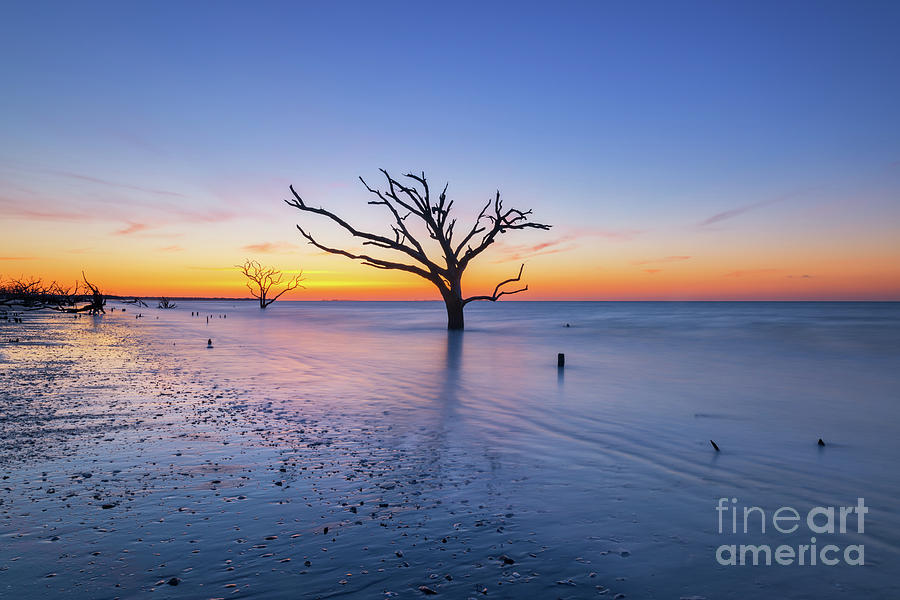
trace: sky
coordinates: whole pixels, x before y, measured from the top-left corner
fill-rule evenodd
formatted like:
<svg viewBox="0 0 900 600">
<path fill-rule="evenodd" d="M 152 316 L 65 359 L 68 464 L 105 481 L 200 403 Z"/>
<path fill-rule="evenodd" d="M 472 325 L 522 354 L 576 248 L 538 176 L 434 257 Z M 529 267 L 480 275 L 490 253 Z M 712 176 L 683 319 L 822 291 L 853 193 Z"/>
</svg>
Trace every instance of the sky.
<svg viewBox="0 0 900 600">
<path fill-rule="evenodd" d="M 305 287 L 285 299 L 438 299 L 430 283 L 404 273 L 372 269 L 307 245 L 294 227 L 298 223 L 326 243 L 354 250 L 360 246 L 322 219 L 285 205 L 291 183 L 308 203 L 335 211 L 361 229 L 389 233 L 390 215 L 370 200 L 358 177 L 378 184 L 380 167 L 396 175 L 425 172 L 433 186 L 446 184 L 462 227 L 498 189 L 507 206 L 533 210 L 535 220 L 554 225 L 550 231 L 510 232 L 474 263 L 463 282 L 468 294 L 485 294 L 524 264 L 529 300 L 900 300 L 900 29 L 898 2 L 471 2 L 435 3 L 267 2 L 7 2 L 0 27 L 0 277 L 34 276 L 72 282 L 83 271 L 110 294 L 245 297 L 239 263 L 248 257 L 305 276 Z"/>
</svg>

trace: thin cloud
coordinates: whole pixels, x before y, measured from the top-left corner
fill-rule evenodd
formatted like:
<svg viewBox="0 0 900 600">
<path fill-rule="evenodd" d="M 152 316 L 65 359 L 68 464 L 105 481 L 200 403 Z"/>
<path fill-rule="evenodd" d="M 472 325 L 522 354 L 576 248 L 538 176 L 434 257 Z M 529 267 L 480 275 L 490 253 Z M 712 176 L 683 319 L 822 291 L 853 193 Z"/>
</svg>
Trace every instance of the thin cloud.
<svg viewBox="0 0 900 600">
<path fill-rule="evenodd" d="M 772 203 L 774 200 L 767 200 L 738 207 L 715 214 L 700 222 L 699 226 L 703 227 L 711 225 L 734 218 L 755 209 Z"/>
<path fill-rule="evenodd" d="M 23 261 L 36 260 L 37 257 L 29 256 L 0 256 L 0 261 Z"/>
<path fill-rule="evenodd" d="M 295 244 L 286 242 L 263 242 L 261 243 L 244 245 L 241 249 L 251 252 L 269 254 L 285 252 L 296 250 L 300 247 Z"/>
<path fill-rule="evenodd" d="M 182 218 L 173 222 L 202 223 L 216 223 L 226 221 L 233 219 L 237 216 L 235 212 L 227 211 L 216 212 L 210 211 L 188 210 L 173 208 L 163 208 L 168 212 L 178 215 Z"/>
<path fill-rule="evenodd" d="M 647 274 L 653 275 L 658 273 L 662 271 L 662 269 L 659 269 L 654 268 L 650 269 L 644 269 L 644 272 L 649 273 Z"/>
<path fill-rule="evenodd" d="M 748 204 L 717 213 L 703 220 L 699 224 L 700 227 L 705 227 L 728 220 L 732 219 L 751 211 L 803 195 L 821 188 L 821 186 L 814 186 L 797 190 L 783 194 L 777 197 Z"/>
<path fill-rule="evenodd" d="M 813 277 L 813 276 L 808 274 L 805 274 L 801 275 L 787 275 L 786 278 L 793 279 L 809 279 Z"/>
<path fill-rule="evenodd" d="M 184 248 L 178 245 L 168 245 L 170 246 L 166 246 L 158 248 L 159 251 L 168 252 L 175 252 L 182 251 L 185 249 Z"/>
<path fill-rule="evenodd" d="M 118 235 L 127 235 L 143 231 L 149 228 L 149 224 L 133 222 L 128 222 L 127 226 L 115 232 Z"/>
<path fill-rule="evenodd" d="M 572 234 L 553 240 L 533 245 L 525 245 L 503 246 L 503 255 L 495 261 L 497 263 L 512 260 L 520 260 L 541 255 L 553 254 L 568 251 L 575 248 L 574 240 L 577 236 Z"/>
<path fill-rule="evenodd" d="M 738 270 L 730 272 L 725 274 L 724 277 L 735 277 L 739 278 L 742 277 L 759 275 L 777 273 L 780 269 L 765 268 L 761 269 Z"/>
<path fill-rule="evenodd" d="M 52 170 L 48 172 L 56 175 L 73 179 L 94 183 L 105 186 L 144 192 L 157 195 L 180 197 L 185 197 L 183 194 L 176 192 L 116 182 L 92 176 L 64 171 Z"/>
<path fill-rule="evenodd" d="M 592 229 L 584 232 L 582 235 L 600 237 L 608 239 L 626 241 L 630 240 L 643 233 L 643 231 L 630 229 L 621 230 L 609 229 Z"/>
<path fill-rule="evenodd" d="M 85 221 L 95 218 L 86 212 L 79 212 L 67 210 L 57 210 L 50 208 L 27 206 L 31 203 L 25 200 L 17 201 L 7 197 L 0 197 L 0 214 L 13 218 L 22 218 L 33 220 L 66 221 L 66 222 Z"/>
<path fill-rule="evenodd" d="M 683 261 L 688 260 L 692 258 L 692 256 L 682 255 L 674 255 L 660 258 L 647 260 L 635 261 L 631 264 L 637 265 L 641 265 L 663 263 Z"/>
<path fill-rule="evenodd" d="M 533 245 L 505 245 L 498 244 L 503 250 L 503 255 L 493 262 L 502 262 L 506 260 L 520 260 L 531 257 L 566 252 L 576 249 L 578 245 L 578 240 L 582 238 L 598 237 L 616 241 L 628 241 L 643 233 L 644 231 L 629 229 L 578 228 L 570 233 L 553 240 Z"/>
</svg>

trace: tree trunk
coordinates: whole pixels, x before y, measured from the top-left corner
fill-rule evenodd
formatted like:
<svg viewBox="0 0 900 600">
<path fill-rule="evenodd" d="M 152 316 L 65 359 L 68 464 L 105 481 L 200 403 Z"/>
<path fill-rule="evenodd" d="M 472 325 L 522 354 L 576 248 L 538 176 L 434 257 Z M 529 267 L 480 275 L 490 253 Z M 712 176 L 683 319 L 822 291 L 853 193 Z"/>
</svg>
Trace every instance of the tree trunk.
<svg viewBox="0 0 900 600">
<path fill-rule="evenodd" d="M 448 318 L 448 330 L 464 330 L 464 314 L 462 300 L 445 299 Z"/>
<path fill-rule="evenodd" d="M 442 290 L 442 295 L 445 302 L 448 318 L 448 330 L 464 330 L 464 303 L 462 297 L 462 292 L 460 283 L 455 283 L 450 289 Z"/>
</svg>

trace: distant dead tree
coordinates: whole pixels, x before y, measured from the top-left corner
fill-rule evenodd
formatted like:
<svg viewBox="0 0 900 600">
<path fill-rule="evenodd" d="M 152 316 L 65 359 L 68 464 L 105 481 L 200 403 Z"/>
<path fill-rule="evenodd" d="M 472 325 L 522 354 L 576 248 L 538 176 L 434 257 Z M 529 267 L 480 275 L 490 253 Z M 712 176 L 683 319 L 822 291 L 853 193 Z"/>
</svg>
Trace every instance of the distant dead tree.
<svg viewBox="0 0 900 600">
<path fill-rule="evenodd" d="M 496 301 L 503 296 L 527 291 L 527 286 L 505 290 L 508 285 L 521 281 L 524 264 L 520 268 L 517 275 L 499 283 L 490 295 L 463 296 L 462 277 L 469 264 L 494 242 L 497 236 L 513 230 L 532 229 L 549 230 L 550 225 L 529 221 L 532 210 L 504 209 L 499 190 L 480 212 L 473 225 L 458 242 L 454 240 L 456 219 L 450 217 L 453 200 L 447 201 L 447 184 L 434 202 L 425 175 L 405 174 L 411 185 L 405 185 L 381 168 L 387 184 L 387 191 L 371 188 L 361 176 L 362 185 L 378 199 L 369 200 L 368 204 L 385 206 L 395 221 L 391 224 L 392 236 L 383 236 L 358 230 L 341 218 L 328 210 L 307 205 L 297 192 L 290 186 L 294 198 L 285 200 L 287 204 L 302 211 L 325 216 L 355 237 L 364 240 L 362 244 L 399 252 L 414 263 L 392 261 L 366 254 L 330 247 L 320 243 L 298 224 L 297 229 L 308 242 L 323 251 L 361 261 L 366 265 L 381 269 L 405 271 L 419 276 L 433 283 L 438 289 L 445 303 L 448 317 L 448 330 L 460 330 L 464 329 L 464 308 L 468 303 L 479 300 Z M 413 225 L 407 219 L 413 215 L 420 232 L 423 226 L 425 238 L 442 256 L 442 261 L 430 258 Z"/>
<path fill-rule="evenodd" d="M 122 300 L 122 303 L 135 305 L 141 307 L 148 307 L 147 303 L 140 298 L 134 297 L 133 299 L 127 300 Z"/>
<path fill-rule="evenodd" d="M 236 266 L 244 275 L 247 279 L 246 284 L 252 296 L 259 300 L 260 308 L 264 309 L 277 300 L 280 296 L 289 291 L 302 287 L 301 282 L 303 280 L 302 271 L 290 279 L 286 280 L 283 272 L 271 267 L 261 265 L 258 261 L 246 259 L 244 263 Z M 275 295 L 270 298 L 270 294 L 277 291 Z M 278 292 L 279 286 L 283 287 Z"/>
<path fill-rule="evenodd" d="M 158 308 L 163 309 L 173 309 L 177 307 L 177 304 L 166 297 L 160 297 L 158 304 Z"/>
</svg>

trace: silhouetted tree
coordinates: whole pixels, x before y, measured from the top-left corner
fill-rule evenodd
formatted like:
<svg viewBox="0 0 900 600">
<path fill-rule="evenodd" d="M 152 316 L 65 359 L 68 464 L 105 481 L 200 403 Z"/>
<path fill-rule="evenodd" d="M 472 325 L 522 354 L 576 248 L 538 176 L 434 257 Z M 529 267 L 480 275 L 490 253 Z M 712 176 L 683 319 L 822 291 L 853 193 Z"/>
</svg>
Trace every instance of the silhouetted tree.
<svg viewBox="0 0 900 600">
<path fill-rule="evenodd" d="M 158 302 L 158 308 L 163 309 L 173 309 L 177 307 L 176 303 L 171 301 L 168 297 L 161 297 Z"/>
<path fill-rule="evenodd" d="M 275 301 L 286 292 L 290 291 L 303 286 L 299 283 L 303 280 L 302 271 L 291 279 L 285 280 L 282 272 L 272 267 L 264 266 L 257 261 L 247 259 L 243 264 L 235 266 L 248 278 L 246 284 L 252 296 L 259 300 L 260 308 L 264 309 Z M 269 294 L 282 285 L 285 286 L 270 299 Z"/>
<path fill-rule="evenodd" d="M 414 263 L 392 261 L 369 255 L 326 246 L 317 241 L 298 224 L 298 231 L 313 245 L 323 251 L 361 261 L 365 264 L 380 269 L 399 270 L 415 274 L 433 283 L 438 289 L 445 303 L 448 317 L 448 329 L 459 330 L 464 329 L 464 306 L 476 300 L 497 301 L 503 296 L 526 291 L 528 286 L 510 290 L 503 288 L 521 280 L 524 265 L 520 266 L 517 276 L 501 281 L 490 295 L 464 297 L 462 287 L 463 274 L 472 261 L 494 242 L 497 236 L 508 231 L 532 228 L 546 230 L 552 226 L 529 221 L 532 210 L 505 209 L 498 190 L 493 199 L 489 200 L 477 217 L 474 224 L 459 241 L 454 240 L 455 219 L 450 216 L 453 200 L 447 201 L 447 184 L 434 202 L 424 172 L 420 175 L 406 174 L 411 184 L 406 186 L 381 168 L 389 189 L 383 191 L 370 187 L 361 176 L 360 181 L 376 198 L 367 204 L 385 206 L 395 221 L 391 224 L 392 236 L 383 236 L 358 230 L 330 211 L 307 205 L 297 192 L 290 186 L 294 198 L 285 200 L 287 204 L 303 211 L 327 217 L 355 237 L 364 240 L 362 244 L 395 251 L 404 255 Z M 408 219 L 412 214 L 420 227 L 424 226 L 426 238 L 442 256 L 444 265 L 429 257 Z"/>
<path fill-rule="evenodd" d="M 106 303 L 106 299 L 105 297 L 98 287 L 92 284 L 87 279 L 83 272 L 82 274 L 84 283 L 90 294 L 88 298 L 89 305 L 79 308 L 67 310 L 66 312 L 87 312 L 91 314 L 105 313 L 104 307 Z"/>
<path fill-rule="evenodd" d="M 39 278 L 29 278 L 9 279 L 0 283 L 0 305 L 21 307 L 26 310 L 50 309 L 62 312 L 77 313 L 86 312 L 90 314 L 105 313 L 106 296 L 94 285 L 87 280 L 82 272 L 83 283 L 77 281 L 73 287 L 66 287 L 54 281 L 46 283 Z M 82 302 L 86 302 L 82 307 L 77 305 Z"/>
<path fill-rule="evenodd" d="M 122 300 L 122 303 L 135 305 L 141 307 L 148 307 L 147 303 L 140 298 L 136 297 L 129 300 Z"/>
</svg>

